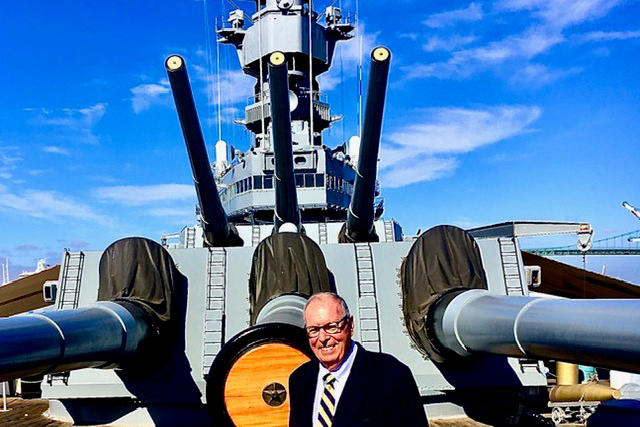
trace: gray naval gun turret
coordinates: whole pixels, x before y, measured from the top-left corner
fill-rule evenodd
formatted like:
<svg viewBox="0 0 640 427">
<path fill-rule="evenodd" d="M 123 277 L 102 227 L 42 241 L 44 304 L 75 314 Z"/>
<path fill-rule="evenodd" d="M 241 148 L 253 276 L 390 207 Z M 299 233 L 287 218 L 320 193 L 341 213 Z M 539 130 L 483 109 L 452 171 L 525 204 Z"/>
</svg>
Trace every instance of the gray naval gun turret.
<svg viewBox="0 0 640 427">
<path fill-rule="evenodd" d="M 252 27 L 245 29 L 241 10 L 230 14 L 231 27 L 218 31 L 224 41 L 236 45 L 244 70 L 258 79 L 252 104 L 246 108 L 243 123 L 256 134 L 251 150 L 228 163 L 223 149 L 216 159 L 216 175 L 212 175 L 183 58 L 171 55 L 165 63 L 190 159 L 199 202 L 200 225 L 182 230 L 179 244 L 130 237 L 114 243 L 104 251 L 68 252 L 64 255 L 55 310 L 0 319 L 0 380 L 44 374 L 43 397 L 50 399 L 50 415 L 79 424 L 182 426 L 286 426 L 289 414 L 288 375 L 312 356 L 304 333 L 302 311 L 306 298 L 318 291 L 338 291 L 353 310 L 356 338 L 366 349 L 393 354 L 412 369 L 430 418 L 465 413 L 480 420 L 503 422 L 526 397 L 546 388 L 543 360 L 556 359 L 640 373 L 640 300 L 554 300 L 529 297 L 529 287 L 540 272 L 522 262 L 518 237 L 575 232 L 584 244 L 592 232 L 589 223 L 511 222 L 466 231 L 452 226 L 437 226 L 416 237 L 404 238 L 399 224 L 382 219 L 375 173 L 391 54 L 384 46 L 373 50 L 359 155 L 323 146 L 321 133 L 333 120 L 327 103 L 321 102 L 315 77 L 329 67 L 336 41 L 348 39 L 352 24 L 341 21 L 337 8 L 327 9 L 325 27 L 301 0 L 258 0 Z"/>
</svg>

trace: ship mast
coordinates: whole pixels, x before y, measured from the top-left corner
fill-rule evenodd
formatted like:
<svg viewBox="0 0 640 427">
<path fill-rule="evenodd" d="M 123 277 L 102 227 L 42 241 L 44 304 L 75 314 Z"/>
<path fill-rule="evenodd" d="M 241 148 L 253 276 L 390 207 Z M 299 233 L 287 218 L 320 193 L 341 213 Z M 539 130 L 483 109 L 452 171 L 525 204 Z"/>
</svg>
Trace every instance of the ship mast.
<svg viewBox="0 0 640 427">
<path fill-rule="evenodd" d="M 350 39 L 354 26 L 348 22 L 343 22 L 342 10 L 332 6 L 327 8 L 323 14 L 326 26 L 319 24 L 319 15 L 313 11 L 311 0 L 256 0 L 257 11 L 250 18 L 252 25 L 245 29 L 246 13 L 239 9 L 230 12 L 227 27 L 218 30 L 219 42 L 232 45 L 236 48 L 241 66 L 245 74 L 257 78 L 252 99 L 245 109 L 245 118 L 236 121 L 255 134 L 253 147 L 271 150 L 272 132 L 270 112 L 269 83 L 265 71 L 268 58 L 273 52 L 284 52 L 288 66 L 288 73 L 293 145 L 301 147 L 322 145 L 321 132 L 339 118 L 331 116 L 328 102 L 323 101 L 316 78 L 330 68 L 337 41 Z M 297 34 L 297 38 L 290 35 Z"/>
</svg>

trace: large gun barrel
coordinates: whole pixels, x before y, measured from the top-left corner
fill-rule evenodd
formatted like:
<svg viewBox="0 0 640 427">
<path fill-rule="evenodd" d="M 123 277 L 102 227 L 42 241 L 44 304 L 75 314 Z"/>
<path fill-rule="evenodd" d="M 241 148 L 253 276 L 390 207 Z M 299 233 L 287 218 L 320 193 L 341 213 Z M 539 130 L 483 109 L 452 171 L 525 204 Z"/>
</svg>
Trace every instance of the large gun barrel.
<svg viewBox="0 0 640 427">
<path fill-rule="evenodd" d="M 384 47 L 377 47 L 372 52 L 369 79 L 362 132 L 362 138 L 359 153 L 357 169 L 353 192 L 346 223 L 346 237 L 348 241 L 359 242 L 378 241 L 374 226 L 374 204 L 378 157 L 386 91 L 391 55 L 389 50 Z"/>
<path fill-rule="evenodd" d="M 184 59 L 177 55 L 172 55 L 166 60 L 165 65 L 172 90 L 192 169 L 194 181 L 200 208 L 204 238 L 206 245 L 215 247 L 226 246 L 242 246 L 243 242 L 229 222 L 221 202 L 217 187 L 214 180 L 193 97 Z"/>
<path fill-rule="evenodd" d="M 34 376 L 91 367 L 98 368 L 114 368 L 131 361 L 133 355 L 138 354 L 151 330 L 145 313 L 138 307 L 130 303 L 101 302 L 92 306 L 73 310 L 53 311 L 20 315 L 0 319 L 0 382 L 27 376 Z"/>
<path fill-rule="evenodd" d="M 275 162 L 275 195 L 276 199 L 274 220 L 278 229 L 283 223 L 292 223 L 299 229 L 301 224 L 294 175 L 289 95 L 288 74 L 287 64 L 285 56 L 282 52 L 275 52 L 270 55 L 268 68 L 272 125 L 272 133 Z"/>
<path fill-rule="evenodd" d="M 640 300 L 575 300 L 503 296 L 491 295 L 488 291 L 475 289 L 444 294 L 434 305 L 427 320 L 427 330 L 431 331 L 440 348 L 453 355 L 464 356 L 475 354 L 492 354 L 523 358 L 551 359 L 640 373 L 640 344 L 638 326 L 640 322 Z"/>
</svg>

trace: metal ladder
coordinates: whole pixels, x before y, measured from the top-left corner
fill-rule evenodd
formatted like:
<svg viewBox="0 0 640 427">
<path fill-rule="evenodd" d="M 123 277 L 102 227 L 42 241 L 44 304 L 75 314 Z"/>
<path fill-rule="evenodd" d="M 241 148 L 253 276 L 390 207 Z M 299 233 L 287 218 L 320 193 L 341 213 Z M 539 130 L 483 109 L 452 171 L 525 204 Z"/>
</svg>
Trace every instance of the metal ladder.
<svg viewBox="0 0 640 427">
<path fill-rule="evenodd" d="M 513 238 L 498 238 L 501 256 L 503 273 L 505 281 L 506 294 L 511 296 L 514 295 L 524 295 L 522 288 L 520 267 L 519 266 L 516 245 Z"/>
<path fill-rule="evenodd" d="M 260 240 L 260 235 L 261 235 L 260 231 L 260 227 L 261 226 L 253 224 L 255 225 L 252 225 L 252 246 L 256 246 L 259 244 Z"/>
<path fill-rule="evenodd" d="M 62 273 L 60 286 L 61 286 L 59 301 L 57 305 L 59 309 L 74 309 L 78 307 L 78 300 L 85 255 L 83 252 L 79 252 L 73 253 L 69 251 L 65 251 L 64 265 Z"/>
<path fill-rule="evenodd" d="M 227 254 L 225 248 L 209 248 L 209 256 L 207 274 L 208 281 L 206 290 L 205 328 L 203 350 L 203 375 L 206 377 L 215 358 L 225 341 L 224 333 L 225 321 L 226 273 L 226 262 Z"/>
<path fill-rule="evenodd" d="M 194 227 L 187 227 L 186 234 L 186 238 L 185 247 L 188 248 L 195 248 L 196 232 L 196 228 Z"/>
<path fill-rule="evenodd" d="M 385 242 L 392 242 L 395 240 L 394 236 L 394 232 L 393 221 L 383 221 L 384 224 Z"/>
<path fill-rule="evenodd" d="M 359 297 L 358 304 L 359 324 L 361 336 L 360 342 L 365 349 L 373 351 L 381 351 L 381 340 L 378 305 L 375 287 L 375 278 L 371 248 L 370 243 L 354 243 Z"/>
<path fill-rule="evenodd" d="M 318 243 L 322 245 L 322 244 L 326 244 L 328 243 L 327 224 L 323 222 L 319 222 L 318 225 L 319 240 Z"/>
</svg>

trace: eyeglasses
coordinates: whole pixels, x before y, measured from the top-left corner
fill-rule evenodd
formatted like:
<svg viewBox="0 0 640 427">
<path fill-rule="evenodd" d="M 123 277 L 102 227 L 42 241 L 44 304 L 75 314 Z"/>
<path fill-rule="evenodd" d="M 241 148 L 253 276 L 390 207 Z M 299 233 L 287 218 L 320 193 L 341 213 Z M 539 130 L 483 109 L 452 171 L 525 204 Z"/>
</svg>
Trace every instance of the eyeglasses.
<svg viewBox="0 0 640 427">
<path fill-rule="evenodd" d="M 347 313 L 343 318 L 335 322 L 328 323 L 324 325 L 320 326 L 310 326 L 305 328 L 307 334 L 309 338 L 314 338 L 320 335 L 320 330 L 324 330 L 326 334 L 332 335 L 336 334 L 342 331 L 346 325 L 345 320 L 347 320 L 349 316 Z"/>
</svg>

